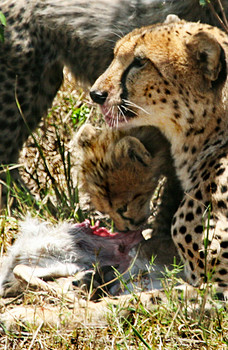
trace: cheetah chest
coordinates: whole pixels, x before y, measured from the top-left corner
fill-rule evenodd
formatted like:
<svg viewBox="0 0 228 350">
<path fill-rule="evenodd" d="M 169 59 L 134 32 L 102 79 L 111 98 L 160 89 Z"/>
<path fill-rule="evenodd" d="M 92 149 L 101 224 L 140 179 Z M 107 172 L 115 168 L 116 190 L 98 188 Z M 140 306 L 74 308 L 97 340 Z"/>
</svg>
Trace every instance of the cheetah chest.
<svg viewBox="0 0 228 350">
<path fill-rule="evenodd" d="M 214 148 L 204 156 L 201 154 L 202 159 L 196 167 L 189 168 L 189 177 L 192 183 L 191 187 L 186 193 L 173 219 L 172 228 L 172 237 L 179 250 L 181 256 L 185 263 L 185 268 L 187 277 L 191 284 L 196 285 L 211 279 L 217 282 L 221 287 L 228 286 L 228 185 L 227 181 L 228 177 L 228 148 L 226 144 L 214 152 Z"/>
</svg>

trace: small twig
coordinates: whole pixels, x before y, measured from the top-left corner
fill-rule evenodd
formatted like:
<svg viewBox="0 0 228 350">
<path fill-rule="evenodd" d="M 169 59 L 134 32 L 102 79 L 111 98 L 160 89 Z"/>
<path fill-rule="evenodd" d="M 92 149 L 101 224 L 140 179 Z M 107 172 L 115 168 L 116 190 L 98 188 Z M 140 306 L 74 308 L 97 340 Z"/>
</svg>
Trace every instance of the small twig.
<svg viewBox="0 0 228 350">
<path fill-rule="evenodd" d="M 23 293 L 20 294 L 14 298 L 9 300 L 7 300 L 3 302 L 3 299 L 1 299 L 0 307 L 4 307 L 3 306 L 5 307 L 11 304 L 13 304 L 19 299 L 23 296 Z"/>
<path fill-rule="evenodd" d="M 221 11 L 224 23 L 227 29 L 228 29 L 228 23 L 225 12 L 223 6 L 221 2 L 221 0 L 217 0 L 218 3 Z"/>
<path fill-rule="evenodd" d="M 206 283 L 206 286 L 203 293 L 202 303 L 200 307 L 199 320 L 198 325 L 201 325 L 202 321 L 205 316 L 205 307 L 208 295 L 210 285 L 208 284 L 210 283 Z"/>
<path fill-rule="evenodd" d="M 22 164 L 14 164 L 16 165 L 8 166 L 8 165 L 4 168 L 1 170 L 0 169 L 0 174 L 5 173 L 8 171 L 10 171 L 18 168 L 22 168 L 25 166 Z"/>
<path fill-rule="evenodd" d="M 171 322 L 167 332 L 165 335 L 165 339 L 166 339 L 168 338 L 172 327 L 173 327 L 174 321 L 175 321 L 180 310 L 180 305 L 179 305 Z"/>
<path fill-rule="evenodd" d="M 212 12 L 213 14 L 216 18 L 226 33 L 228 33 L 228 28 L 224 23 L 220 17 L 215 10 L 212 4 L 210 4 L 212 3 L 207 1 L 208 6 Z M 221 10 L 223 14 L 224 12 L 223 8 L 222 7 Z"/>
</svg>

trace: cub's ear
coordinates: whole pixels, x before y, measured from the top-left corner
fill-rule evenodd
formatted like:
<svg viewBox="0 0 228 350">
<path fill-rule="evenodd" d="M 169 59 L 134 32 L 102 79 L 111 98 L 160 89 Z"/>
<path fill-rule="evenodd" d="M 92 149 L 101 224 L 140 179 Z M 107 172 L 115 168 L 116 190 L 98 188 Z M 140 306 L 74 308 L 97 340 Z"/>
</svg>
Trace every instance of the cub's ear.
<svg viewBox="0 0 228 350">
<path fill-rule="evenodd" d="M 115 158 L 116 162 L 120 163 L 123 159 L 127 166 L 126 158 L 130 159 L 129 160 L 129 165 L 132 164 L 136 163 L 140 164 L 140 166 L 146 167 L 150 165 L 152 160 L 152 158 L 150 154 L 146 149 L 142 143 L 136 138 L 131 136 L 126 136 L 121 139 L 116 145 L 115 150 Z"/>
<path fill-rule="evenodd" d="M 217 84 L 223 83 L 226 79 L 227 71 L 225 53 L 222 47 L 216 39 L 211 34 L 202 31 L 192 36 L 186 44 L 191 53 L 195 56 L 203 73 L 204 77 L 210 82 L 210 86 L 214 86 L 216 81 Z"/>
<path fill-rule="evenodd" d="M 84 124 L 79 130 L 76 135 L 76 138 L 75 143 L 76 143 L 81 147 L 89 147 L 94 139 L 97 137 L 97 133 L 95 128 L 92 125 L 88 124 Z"/>
</svg>

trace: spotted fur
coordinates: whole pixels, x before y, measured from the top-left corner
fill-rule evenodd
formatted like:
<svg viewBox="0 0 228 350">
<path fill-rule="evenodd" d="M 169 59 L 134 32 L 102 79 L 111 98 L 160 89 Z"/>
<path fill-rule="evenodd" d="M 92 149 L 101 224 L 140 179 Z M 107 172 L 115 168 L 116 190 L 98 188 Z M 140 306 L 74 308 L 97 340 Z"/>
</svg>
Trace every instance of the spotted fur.
<svg viewBox="0 0 228 350">
<path fill-rule="evenodd" d="M 70 69 L 77 79 L 85 83 L 92 83 L 105 69 L 112 59 L 112 53 L 114 44 L 118 38 L 136 27 L 160 21 L 164 19 L 169 12 L 175 13 L 185 18 L 198 19 L 217 24 L 216 19 L 211 14 L 207 7 L 201 8 L 198 0 L 179 1 L 117 0 L 112 1 L 106 0 L 91 1 L 80 0 L 1 0 L 0 9 L 6 17 L 7 24 L 4 33 L 5 41 L 0 43 L 0 150 L 0 165 L 13 164 L 17 162 L 19 151 L 29 132 L 20 113 L 16 100 L 18 101 L 22 112 L 30 129 L 34 129 L 51 104 L 55 95 L 61 84 L 63 67 L 65 64 Z M 11 173 L 15 180 L 19 177 L 16 169 Z M 228 6 L 224 0 L 224 7 L 227 12 Z"/>
<path fill-rule="evenodd" d="M 227 226 L 228 211 L 227 182 L 228 176 L 227 85 L 227 66 L 228 44 L 227 35 L 217 28 L 202 24 L 181 21 L 173 23 L 156 25 L 135 30 L 117 43 L 114 53 L 115 57 L 111 65 L 92 87 L 91 97 L 100 104 L 106 120 L 109 124 L 123 127 L 137 125 L 152 125 L 158 127 L 171 143 L 171 152 L 174 159 L 175 168 L 185 194 L 181 203 L 173 219 L 172 228 L 172 236 L 181 257 L 185 263 L 185 269 L 188 280 L 194 285 L 199 285 L 206 281 L 214 280 L 222 288 L 228 288 L 228 231 Z"/>
</svg>

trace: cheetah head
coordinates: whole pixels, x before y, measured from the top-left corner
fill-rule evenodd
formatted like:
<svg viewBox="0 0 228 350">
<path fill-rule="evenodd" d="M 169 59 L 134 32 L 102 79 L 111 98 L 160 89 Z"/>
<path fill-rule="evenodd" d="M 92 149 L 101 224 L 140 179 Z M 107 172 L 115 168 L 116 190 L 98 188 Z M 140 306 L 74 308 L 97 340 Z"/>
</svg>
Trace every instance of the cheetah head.
<svg viewBox="0 0 228 350">
<path fill-rule="evenodd" d="M 227 42 L 225 33 L 216 28 L 198 23 L 191 23 L 183 21 L 175 23 L 165 23 L 137 29 L 122 38 L 116 45 L 114 52 L 114 59 L 108 69 L 98 79 L 93 86 L 90 93 L 92 99 L 100 105 L 106 122 L 112 127 L 123 127 L 135 125 L 153 125 L 159 128 L 168 138 L 178 134 L 185 129 L 190 128 L 195 122 L 197 125 L 196 114 L 202 115 L 205 105 L 213 101 L 213 105 L 218 101 L 222 100 L 221 96 L 226 77 L 227 69 L 223 42 Z"/>
<path fill-rule="evenodd" d="M 114 132 L 109 129 L 97 130 L 89 124 L 83 126 L 77 135 L 77 151 L 80 155 L 79 166 L 80 171 L 79 176 L 85 192 L 89 194 L 92 203 L 97 210 L 110 216 L 119 231 L 130 231 L 138 229 L 147 219 L 150 213 L 150 200 L 157 186 L 162 164 L 165 162 L 163 155 L 165 151 L 154 152 L 149 152 L 138 138 L 134 136 L 134 132 L 130 135 L 126 133 Z M 143 131 L 139 128 L 136 132 L 144 139 Z"/>
</svg>

